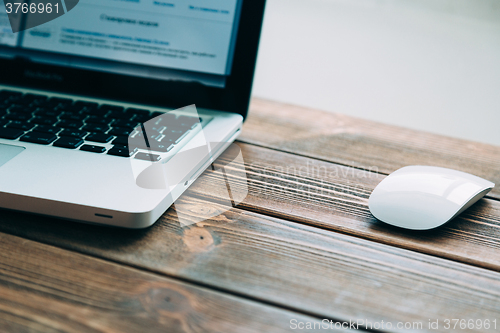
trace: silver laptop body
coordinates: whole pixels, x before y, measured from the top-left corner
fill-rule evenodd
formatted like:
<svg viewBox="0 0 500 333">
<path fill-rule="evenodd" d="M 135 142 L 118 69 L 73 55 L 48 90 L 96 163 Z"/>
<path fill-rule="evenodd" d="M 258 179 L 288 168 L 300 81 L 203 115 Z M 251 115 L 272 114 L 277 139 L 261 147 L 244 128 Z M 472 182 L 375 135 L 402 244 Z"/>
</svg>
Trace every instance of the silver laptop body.
<svg viewBox="0 0 500 333">
<path fill-rule="evenodd" d="M 213 74 L 215 66 L 193 60 L 192 68 L 187 69 L 166 59 L 164 65 L 156 58 L 151 58 L 151 66 L 143 59 L 131 57 L 123 51 L 94 57 L 80 50 L 86 46 L 59 46 L 63 39 L 76 38 L 82 29 L 93 30 L 85 22 L 94 18 L 108 25 L 116 24 L 109 17 L 132 17 L 135 13 L 128 3 L 117 9 L 104 9 L 83 1 L 69 12 L 49 23 L 19 32 L 23 38 L 0 33 L 0 65 L 5 74 L 0 85 L 0 208 L 51 216 L 68 220 L 129 228 L 144 228 L 152 225 L 197 178 L 239 135 L 248 107 L 264 5 L 264 1 L 252 4 L 245 1 L 235 0 L 225 7 L 219 0 L 203 4 L 211 8 L 226 8 L 232 17 L 229 36 L 206 35 L 202 37 L 219 41 L 226 38 L 228 56 L 222 73 Z M 133 129 L 117 134 L 122 127 L 113 125 L 131 123 L 117 117 L 102 127 L 99 122 L 100 110 L 112 119 L 112 114 L 122 118 L 121 112 L 129 113 L 136 122 Z M 182 136 L 171 139 L 167 148 L 155 149 L 149 146 L 162 143 L 160 138 L 176 133 L 170 122 L 182 123 L 182 119 L 195 120 L 183 127 Z M 140 184 L 140 178 L 159 165 L 164 175 L 148 177 L 149 184 Z M 151 22 L 159 22 L 159 28 L 170 23 L 152 12 L 142 18 Z M 147 142 L 134 146 L 131 142 L 137 133 Z M 89 75 L 97 87 L 90 83 L 73 83 L 81 77 L 84 82 Z M 115 28 L 100 27 L 102 34 L 111 35 Z M 204 47 L 186 44 L 182 47 L 201 51 Z M 50 40 L 54 45 L 39 44 L 39 38 Z M 79 139 L 66 135 L 88 132 Z M 60 132 L 40 134 L 42 130 L 52 131 L 52 125 Z M 142 118 L 133 112 L 149 113 Z M 122 141 L 128 133 L 128 146 Z M 135 37 L 133 29 L 127 32 Z M 250 26 L 241 22 L 254 22 Z M 190 15 L 189 9 L 181 8 Z M 204 72 L 203 66 L 211 67 Z M 201 15 L 198 10 L 193 17 Z M 146 36 L 138 30 L 137 35 Z M 210 49 L 215 54 L 219 49 Z"/>
</svg>

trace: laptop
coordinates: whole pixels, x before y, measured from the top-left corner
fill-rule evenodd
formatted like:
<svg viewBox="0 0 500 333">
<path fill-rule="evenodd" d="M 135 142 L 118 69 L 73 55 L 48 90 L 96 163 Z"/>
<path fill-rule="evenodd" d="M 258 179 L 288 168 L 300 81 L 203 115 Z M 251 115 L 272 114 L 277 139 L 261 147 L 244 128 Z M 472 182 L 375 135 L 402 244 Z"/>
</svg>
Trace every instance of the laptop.
<svg viewBox="0 0 500 333">
<path fill-rule="evenodd" d="M 265 0 L 194 0 L 187 2 L 175 0 L 139 1 L 82 0 L 71 2 L 71 11 L 61 5 L 62 14 L 48 22 L 30 28 L 30 13 L 13 17 L 0 10 L 0 208 L 45 215 L 75 221 L 135 229 L 150 227 L 197 178 L 238 137 L 248 109 L 265 4 Z"/>
</svg>

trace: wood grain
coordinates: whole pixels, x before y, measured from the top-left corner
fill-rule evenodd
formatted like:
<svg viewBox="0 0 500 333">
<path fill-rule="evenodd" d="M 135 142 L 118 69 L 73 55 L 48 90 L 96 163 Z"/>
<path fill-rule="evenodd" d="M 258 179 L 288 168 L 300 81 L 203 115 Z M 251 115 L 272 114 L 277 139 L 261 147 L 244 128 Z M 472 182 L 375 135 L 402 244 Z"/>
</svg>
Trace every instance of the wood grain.
<svg viewBox="0 0 500 333">
<path fill-rule="evenodd" d="M 500 310 L 500 274 L 494 272 L 353 237 L 236 209 L 224 212 L 226 207 L 184 195 L 175 208 L 189 213 L 194 221 L 211 211 L 221 215 L 185 228 L 180 226 L 174 210 L 169 210 L 165 216 L 150 229 L 141 231 L 123 230 L 83 225 L 9 212 L 1 215 L 0 228 L 4 231 L 65 248 L 192 282 L 229 293 L 323 318 L 331 318 L 343 321 L 363 319 L 373 322 L 422 322 L 424 326 L 429 319 L 462 318 L 473 319 L 498 317 Z M 54 260 L 51 255 L 47 255 L 47 260 Z M 441 327 L 440 331 L 452 332 Z"/>
<path fill-rule="evenodd" d="M 363 169 L 375 169 L 384 174 L 388 174 L 403 166 L 412 165 L 428 165 L 446 167 L 471 173 L 500 184 L 500 146 L 495 146 L 467 141 L 378 123 L 348 116 L 258 99 L 253 99 L 248 119 L 245 124 L 239 140 L 287 152 Z M 497 186 L 489 195 L 500 200 L 500 186 Z"/>
<path fill-rule="evenodd" d="M 367 211 L 367 199 L 371 191 L 385 175 L 404 165 L 427 164 L 454 168 L 473 173 L 496 182 L 500 179 L 500 148 L 413 131 L 328 113 L 254 99 L 241 141 L 270 148 L 241 144 L 247 165 L 249 194 L 239 206 L 226 211 L 222 194 L 215 184 L 220 183 L 220 175 L 208 172 L 152 227 L 146 230 L 126 230 L 85 225 L 8 211 L 0 211 L 0 231 L 13 235 L 0 234 L 0 325 L 3 331 L 188 332 L 255 332 L 290 331 L 290 318 L 316 322 L 323 318 L 344 321 L 368 320 L 373 323 L 391 322 L 394 326 L 386 331 L 403 332 L 395 326 L 397 322 L 423 323 L 416 331 L 464 332 L 460 329 L 448 330 L 442 325 L 445 318 L 500 320 L 500 276 L 499 269 L 500 189 L 494 189 L 489 200 L 483 200 L 452 223 L 433 232 L 408 233 L 375 221 Z M 232 186 L 244 189 L 245 182 L 237 175 L 230 178 Z M 441 320 L 439 330 L 428 330 L 428 320 Z M 182 216 L 193 225 L 183 226 L 177 216 Z"/>
<path fill-rule="evenodd" d="M 290 332 L 290 320 L 319 325 L 320 320 L 258 303 L 223 294 L 156 275 L 136 270 L 39 243 L 0 233 L 0 331 L 9 332 L 170 332 Z"/>
<path fill-rule="evenodd" d="M 232 172 L 228 163 L 229 153 L 223 154 L 216 164 L 226 165 L 226 175 L 233 189 L 248 187 L 248 195 L 238 208 L 243 209 L 323 228 L 387 244 L 494 270 L 500 272 L 500 255 L 496 255 L 500 250 L 500 201 L 483 199 L 456 219 L 435 230 L 414 232 L 390 226 L 376 220 L 369 211 L 368 198 L 375 187 L 385 176 L 375 173 L 342 166 L 245 144 L 239 143 L 245 164 L 246 177 L 240 172 Z M 225 184 L 222 174 L 209 170 L 189 189 L 188 193 L 205 199 L 223 203 L 225 194 L 217 191 L 217 184 Z M 232 165 L 233 170 L 237 170 L 241 167 Z"/>
</svg>

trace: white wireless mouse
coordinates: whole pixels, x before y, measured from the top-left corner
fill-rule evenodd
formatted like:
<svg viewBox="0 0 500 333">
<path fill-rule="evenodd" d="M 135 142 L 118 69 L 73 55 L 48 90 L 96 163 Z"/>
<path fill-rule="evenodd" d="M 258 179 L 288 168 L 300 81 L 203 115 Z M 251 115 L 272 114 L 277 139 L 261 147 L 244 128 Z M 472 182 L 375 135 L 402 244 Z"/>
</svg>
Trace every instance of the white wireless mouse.
<svg viewBox="0 0 500 333">
<path fill-rule="evenodd" d="M 489 192 L 495 185 L 494 183 L 470 174 L 445 168 L 426 166 L 408 166 L 395 171 L 383 180 L 374 190 L 369 199 L 369 210 L 378 219 L 386 223 L 399 227 L 415 230 L 425 230 L 435 228 L 451 220 L 471 206 Z"/>
</svg>

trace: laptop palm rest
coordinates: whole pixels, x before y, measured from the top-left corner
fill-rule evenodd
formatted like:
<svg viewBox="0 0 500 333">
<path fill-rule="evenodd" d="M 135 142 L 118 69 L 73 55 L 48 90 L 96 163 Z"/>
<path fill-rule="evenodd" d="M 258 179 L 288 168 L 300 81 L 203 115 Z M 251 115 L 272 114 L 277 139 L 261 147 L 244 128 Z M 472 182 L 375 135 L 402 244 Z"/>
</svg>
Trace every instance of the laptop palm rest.
<svg viewBox="0 0 500 333">
<path fill-rule="evenodd" d="M 25 147 L 15 146 L 10 145 L 0 144 L 0 167 L 2 166 L 22 152 L 26 149 Z"/>
</svg>

